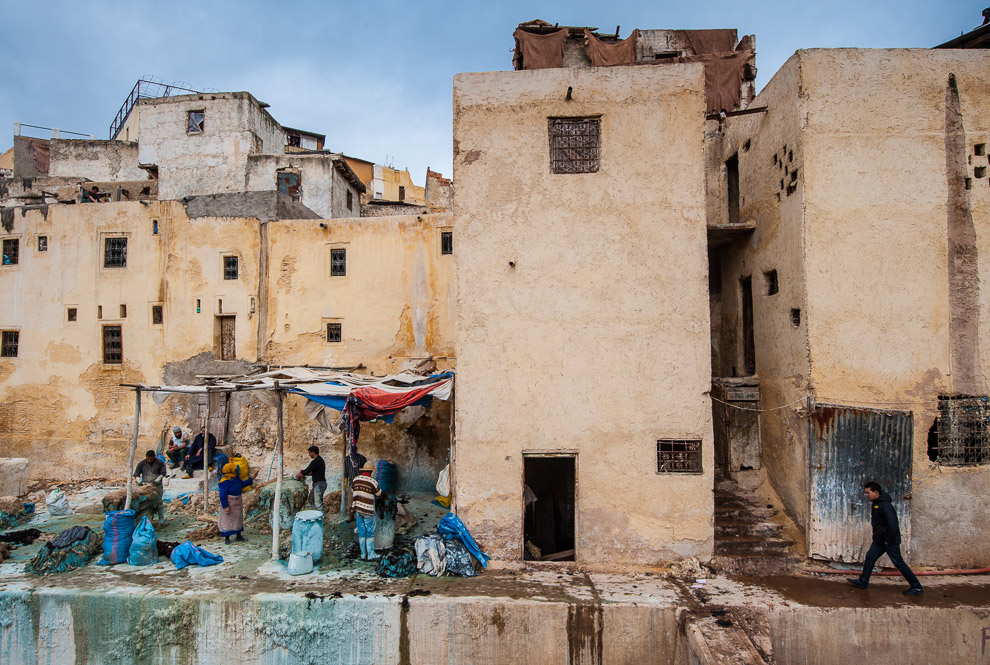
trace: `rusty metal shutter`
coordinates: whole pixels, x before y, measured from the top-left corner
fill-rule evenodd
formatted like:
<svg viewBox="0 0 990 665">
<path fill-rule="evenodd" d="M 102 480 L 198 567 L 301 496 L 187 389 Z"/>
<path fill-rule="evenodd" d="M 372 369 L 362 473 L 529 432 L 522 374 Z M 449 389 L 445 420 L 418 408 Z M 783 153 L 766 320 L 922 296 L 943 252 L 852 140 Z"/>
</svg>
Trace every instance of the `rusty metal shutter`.
<svg viewBox="0 0 990 665">
<path fill-rule="evenodd" d="M 862 486 L 868 480 L 876 480 L 891 497 L 898 515 L 902 539 L 902 550 L 906 556 L 910 541 L 909 501 L 905 498 L 911 491 L 913 435 L 913 420 L 910 412 L 871 409 L 829 404 L 814 404 L 809 424 L 810 458 L 810 513 L 808 543 L 809 557 L 834 561 L 861 562 L 871 541 L 869 502 L 865 498 Z"/>
</svg>

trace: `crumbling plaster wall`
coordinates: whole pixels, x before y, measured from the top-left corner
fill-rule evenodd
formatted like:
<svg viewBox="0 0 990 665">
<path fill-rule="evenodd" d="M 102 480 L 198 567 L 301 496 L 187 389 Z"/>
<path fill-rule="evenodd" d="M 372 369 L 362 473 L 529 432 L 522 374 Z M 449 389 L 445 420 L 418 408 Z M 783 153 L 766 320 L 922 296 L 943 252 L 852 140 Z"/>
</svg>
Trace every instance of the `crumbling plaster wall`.
<svg viewBox="0 0 990 665">
<path fill-rule="evenodd" d="M 744 375 L 741 279 L 749 277 L 752 282 L 756 368 L 761 390 L 761 408 L 769 410 L 760 415 L 763 467 L 791 517 L 803 527 L 808 520 L 807 425 L 801 402 L 785 409 L 776 408 L 794 402 L 809 393 L 810 379 L 803 228 L 804 210 L 802 129 L 804 125 L 799 60 L 793 57 L 777 72 L 752 105 L 770 107 L 767 113 L 727 118 L 719 172 L 724 181 L 724 162 L 736 153 L 738 157 L 741 222 L 756 221 L 756 231 L 721 250 L 721 310 L 720 375 L 728 377 Z M 777 271 L 779 292 L 770 296 L 764 272 Z M 719 200 L 708 209 L 727 210 L 722 187 L 714 190 Z M 801 309 L 801 323 L 796 327 L 791 320 L 791 309 Z M 798 184 L 789 195 L 786 189 L 796 168 Z"/>
<path fill-rule="evenodd" d="M 113 203 L 100 205 L 50 206 L 47 218 L 36 210 L 15 218 L 14 233 L 22 237 L 21 263 L 0 269 L 0 289 L 7 294 L 1 327 L 21 330 L 18 357 L 0 362 L 0 375 L 4 376 L 0 397 L 0 442 L 7 454 L 29 457 L 36 475 L 53 477 L 122 476 L 130 440 L 134 405 L 133 393 L 119 383 L 161 383 L 164 367 L 215 351 L 214 309 L 222 299 L 225 313 L 237 313 L 237 357 L 256 358 L 256 337 L 249 317 L 250 299 L 256 295 L 259 242 L 256 219 L 188 220 L 178 203 Z M 166 423 L 195 423 L 192 406 L 174 398 L 159 407 L 145 396 L 139 447 L 153 447 Z M 105 366 L 102 354 L 102 326 L 122 325 L 124 363 Z M 126 268 L 103 267 L 103 241 L 108 234 L 128 237 Z M 241 278 L 235 282 L 222 280 L 220 256 L 226 250 L 243 256 Z M 164 324 L 152 324 L 152 304 L 163 304 Z M 36 235 L 48 234 L 48 252 L 36 252 Z M 68 321 L 67 308 L 76 308 L 77 321 Z M 200 314 L 195 311 L 197 298 L 201 301 Z M 152 232 L 158 220 L 158 235 Z"/>
<path fill-rule="evenodd" d="M 331 187 L 331 212 L 330 217 L 337 219 L 357 217 L 361 217 L 360 200 L 360 194 L 357 188 L 335 167 L 332 172 Z M 351 197 L 351 204 L 348 208 L 348 191 Z M 346 166 L 344 163 L 339 165 Z"/>
<path fill-rule="evenodd" d="M 247 164 L 246 191 L 268 191 L 277 190 L 277 170 L 284 168 L 298 169 L 300 176 L 301 195 L 300 202 L 323 218 L 335 218 L 333 197 L 335 186 L 335 178 L 341 178 L 334 168 L 332 155 L 315 155 L 285 154 L 279 155 L 259 154 L 249 156 Z M 349 212 L 344 216 L 352 216 Z"/>
<path fill-rule="evenodd" d="M 457 75 L 454 84 L 456 266 L 458 374 L 454 479 L 458 514 L 495 558 L 522 559 L 523 452 L 577 453 L 576 559 L 584 564 L 647 563 L 693 556 L 709 559 L 712 551 L 712 447 L 704 176 L 703 67 L 693 64 L 643 68 L 558 69 Z M 601 115 L 601 167 L 598 173 L 562 175 L 549 172 L 548 117 Z M 702 439 L 703 475 L 657 475 L 657 438 Z"/>
<path fill-rule="evenodd" d="M 51 139 L 50 144 L 50 162 L 49 175 L 53 177 L 63 176 L 84 178 L 91 181 L 103 182 L 108 181 L 126 181 L 145 180 L 148 176 L 147 172 L 138 167 L 138 146 L 137 142 L 85 140 Z"/>
<path fill-rule="evenodd" d="M 180 199 L 184 196 L 245 191 L 248 155 L 260 153 L 279 154 L 284 152 L 285 134 L 281 127 L 249 93 L 239 92 L 179 96 L 141 101 L 139 156 L 140 163 L 159 165 L 159 195 L 160 199 Z M 192 134 L 187 132 L 188 112 L 205 110 L 204 132 Z"/>
<path fill-rule="evenodd" d="M 979 367 L 953 367 L 950 358 L 950 315 L 953 298 L 970 297 L 949 290 L 947 218 L 950 204 L 968 210 L 974 224 L 978 275 L 990 277 L 990 189 L 987 178 L 972 178 L 972 190 L 962 190 L 962 200 L 950 202 L 948 181 L 974 175 L 975 166 L 987 166 L 986 156 L 974 156 L 974 144 L 990 142 L 990 122 L 987 118 L 990 53 L 981 50 L 825 49 L 798 52 L 807 113 L 804 134 L 806 209 L 806 247 L 809 297 L 808 316 L 813 385 L 819 400 L 914 411 L 914 457 L 911 538 L 912 561 L 919 564 L 980 565 L 990 558 L 990 509 L 973 499 L 990 480 L 988 466 L 931 470 L 927 452 L 927 433 L 937 414 L 937 395 L 972 391 L 955 383 L 953 375 L 968 371 L 982 378 L 979 394 L 987 394 L 986 377 L 990 372 L 990 295 L 980 279 L 973 302 L 980 320 L 978 340 Z M 969 173 L 947 173 L 946 92 L 950 73 L 956 77 L 965 136 L 959 148 L 967 154 L 950 154 L 947 162 L 964 164 Z"/>
</svg>

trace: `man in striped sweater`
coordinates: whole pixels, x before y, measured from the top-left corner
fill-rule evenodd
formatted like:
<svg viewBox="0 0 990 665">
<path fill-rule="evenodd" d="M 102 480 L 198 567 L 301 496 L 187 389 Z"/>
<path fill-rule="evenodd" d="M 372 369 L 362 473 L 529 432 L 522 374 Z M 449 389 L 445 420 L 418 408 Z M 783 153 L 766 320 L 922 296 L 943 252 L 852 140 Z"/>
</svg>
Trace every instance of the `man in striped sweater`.
<svg viewBox="0 0 990 665">
<path fill-rule="evenodd" d="M 375 504 L 375 497 L 380 495 L 381 491 L 377 482 L 371 475 L 373 467 L 366 461 L 360 469 L 360 475 L 355 478 L 352 483 L 353 500 L 352 505 L 357 517 L 357 530 L 362 560 L 374 560 L 379 558 L 375 550 L 374 537 L 376 525 Z"/>
</svg>

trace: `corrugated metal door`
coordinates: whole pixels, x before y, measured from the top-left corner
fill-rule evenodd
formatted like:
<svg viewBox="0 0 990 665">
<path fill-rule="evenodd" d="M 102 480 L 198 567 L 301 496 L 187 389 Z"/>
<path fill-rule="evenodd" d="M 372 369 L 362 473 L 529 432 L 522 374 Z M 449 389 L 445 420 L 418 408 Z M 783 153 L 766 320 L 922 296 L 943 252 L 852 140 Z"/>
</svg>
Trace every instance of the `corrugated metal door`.
<svg viewBox="0 0 990 665">
<path fill-rule="evenodd" d="M 910 538 L 909 501 L 905 498 L 911 491 L 913 424 L 911 412 L 879 410 L 828 404 L 814 404 L 810 422 L 810 518 L 808 544 L 809 556 L 832 561 L 862 562 L 871 540 L 869 503 L 864 496 L 862 486 L 867 480 L 877 480 L 891 497 L 898 515 L 902 537 L 902 551 L 906 557 Z"/>
</svg>

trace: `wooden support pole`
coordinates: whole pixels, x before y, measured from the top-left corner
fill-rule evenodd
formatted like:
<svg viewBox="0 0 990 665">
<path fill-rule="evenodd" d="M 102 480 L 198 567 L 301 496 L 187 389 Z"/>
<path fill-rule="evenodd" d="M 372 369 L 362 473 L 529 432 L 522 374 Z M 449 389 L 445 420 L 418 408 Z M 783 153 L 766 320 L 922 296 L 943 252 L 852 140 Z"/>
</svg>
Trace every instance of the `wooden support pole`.
<svg viewBox="0 0 990 665">
<path fill-rule="evenodd" d="M 283 477 L 284 473 L 283 448 L 284 433 L 283 428 L 283 412 L 284 392 L 280 389 L 278 381 L 275 381 L 276 403 L 276 420 L 277 432 L 276 455 L 278 463 L 278 468 L 272 512 L 272 560 L 277 561 L 279 557 L 280 511 L 280 503 Z"/>
<path fill-rule="evenodd" d="M 348 508 L 346 504 L 346 493 L 348 481 L 347 474 L 348 442 L 348 437 L 345 429 L 342 435 L 343 441 L 342 474 L 340 510 L 341 514 L 346 515 Z"/>
<path fill-rule="evenodd" d="M 141 413 L 141 389 L 135 389 L 136 402 L 132 438 L 129 455 L 127 473 L 126 498 L 124 506 L 124 510 L 130 509 L 132 499 L 134 462 L 138 439 L 139 426 Z"/>
</svg>

